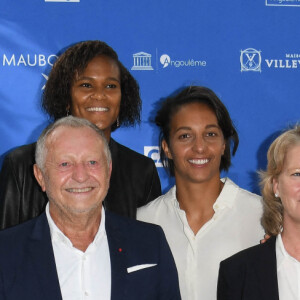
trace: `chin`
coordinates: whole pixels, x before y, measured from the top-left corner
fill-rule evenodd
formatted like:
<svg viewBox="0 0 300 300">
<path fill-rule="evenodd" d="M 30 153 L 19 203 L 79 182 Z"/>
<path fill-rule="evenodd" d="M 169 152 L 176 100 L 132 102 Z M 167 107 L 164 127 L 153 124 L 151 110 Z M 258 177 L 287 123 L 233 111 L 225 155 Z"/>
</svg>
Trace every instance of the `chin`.
<svg viewBox="0 0 300 300">
<path fill-rule="evenodd" d="M 96 204 L 89 206 L 79 207 L 81 206 L 77 207 L 67 207 L 67 209 L 71 212 L 75 214 L 79 214 L 88 213 L 92 211 L 96 210 L 100 207 L 101 209 L 101 203 L 96 203 Z"/>
</svg>

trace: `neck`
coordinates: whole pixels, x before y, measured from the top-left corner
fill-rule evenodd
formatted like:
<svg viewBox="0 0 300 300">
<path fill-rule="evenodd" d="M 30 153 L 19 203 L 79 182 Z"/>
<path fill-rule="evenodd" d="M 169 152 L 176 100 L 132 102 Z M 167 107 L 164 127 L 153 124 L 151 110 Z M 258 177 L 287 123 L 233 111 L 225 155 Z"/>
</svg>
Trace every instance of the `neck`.
<svg viewBox="0 0 300 300">
<path fill-rule="evenodd" d="M 283 243 L 286 250 L 290 255 L 299 261 L 300 261 L 300 224 L 296 224 L 296 225 L 284 220 L 283 224 L 283 228 L 284 228 L 281 235 Z"/>
<path fill-rule="evenodd" d="M 107 141 L 107 143 L 109 143 L 111 135 L 111 128 L 106 128 L 108 129 L 104 129 L 103 132 L 104 135 Z"/>
<path fill-rule="evenodd" d="M 213 206 L 220 193 L 224 185 L 218 176 L 215 179 L 208 182 L 198 183 L 183 183 L 176 181 L 176 196 L 180 206 L 180 208 L 186 212 L 187 219 L 190 226 L 194 233 L 196 234 L 199 230 L 205 223 L 211 219 L 214 214 Z"/>
<path fill-rule="evenodd" d="M 76 213 L 68 211 L 64 211 L 60 209 L 55 205 L 51 205 L 50 201 L 49 208 L 51 217 L 58 228 L 69 238 L 72 243 L 74 247 L 84 252 L 93 241 L 98 231 L 101 220 L 101 206 L 89 212 L 85 213 Z"/>
</svg>

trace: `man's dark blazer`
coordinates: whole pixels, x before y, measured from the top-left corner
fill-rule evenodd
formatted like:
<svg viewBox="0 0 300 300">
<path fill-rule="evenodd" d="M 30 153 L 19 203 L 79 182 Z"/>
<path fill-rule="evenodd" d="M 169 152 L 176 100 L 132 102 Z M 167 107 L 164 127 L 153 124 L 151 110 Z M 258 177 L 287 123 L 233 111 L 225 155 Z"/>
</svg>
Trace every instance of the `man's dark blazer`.
<svg viewBox="0 0 300 300">
<path fill-rule="evenodd" d="M 252 247 L 242 251 L 221 262 L 220 266 L 218 283 L 217 298 L 219 300 L 279 300 L 277 273 L 276 254 L 275 245 L 276 237 L 273 237 L 263 244 Z"/>
<path fill-rule="evenodd" d="M 110 180 L 110 186 L 104 204 L 107 209 L 121 215 L 136 218 L 136 212 L 137 208 L 146 204 L 161 195 L 161 189 L 159 177 L 153 160 L 130 149 L 110 139 L 109 145 L 112 156 L 112 172 Z M 6 156 L 0 174 L 0 229 L 4 229 L 31 219 L 39 215 L 43 212 L 48 201 L 46 194 L 42 191 L 33 174 L 33 166 L 35 162 L 35 149 L 36 143 L 25 145 L 17 148 Z"/>
<path fill-rule="evenodd" d="M 180 298 L 179 286 L 177 272 L 173 258 L 163 232 L 159 226 L 145 223 L 125 218 L 106 211 L 105 224 L 108 240 L 111 263 L 111 300 L 141 300 L 148 299 L 175 300 Z M 61 295 L 48 223 L 45 212 L 42 215 L 27 222 L 0 232 L 0 300 L 62 300 Z M 126 268 L 145 264 L 157 264 L 156 266 L 145 268 L 134 272 L 128 273 Z"/>
</svg>

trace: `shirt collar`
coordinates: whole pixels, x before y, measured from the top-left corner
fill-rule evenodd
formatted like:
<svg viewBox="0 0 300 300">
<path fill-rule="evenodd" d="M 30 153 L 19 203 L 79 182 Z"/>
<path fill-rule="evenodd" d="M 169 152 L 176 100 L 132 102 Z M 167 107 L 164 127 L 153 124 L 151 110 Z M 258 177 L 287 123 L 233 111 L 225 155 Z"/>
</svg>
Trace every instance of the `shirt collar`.
<svg viewBox="0 0 300 300">
<path fill-rule="evenodd" d="M 50 230 L 51 240 L 54 241 L 61 241 L 66 244 L 72 247 L 73 247 L 72 243 L 68 237 L 59 229 L 53 220 L 50 214 L 49 207 L 49 201 L 46 206 L 46 214 Z M 105 225 L 105 210 L 103 206 L 102 205 L 101 218 L 99 228 L 94 239 L 92 243 L 97 245 L 98 240 L 104 235 L 106 234 Z"/>
<path fill-rule="evenodd" d="M 216 200 L 213 206 L 214 211 L 217 212 L 217 211 L 226 207 L 231 208 L 233 207 L 236 196 L 238 190 L 238 186 L 228 178 L 226 177 L 227 178 L 222 178 L 221 180 L 224 184 L 223 188 L 220 194 Z M 180 209 L 179 202 L 177 201 L 176 194 L 176 185 L 167 193 L 171 194 L 173 199 L 173 203 L 176 208 Z"/>
<path fill-rule="evenodd" d="M 216 211 L 220 209 L 227 208 L 225 207 L 231 208 L 233 207 L 236 197 L 236 195 L 238 191 L 239 187 L 228 178 L 222 178 L 221 180 L 224 184 L 223 188 L 221 192 L 215 202 L 213 206 L 213 209 Z"/>
<path fill-rule="evenodd" d="M 285 262 L 291 261 L 298 264 L 300 263 L 288 253 L 285 248 L 282 240 L 281 233 L 277 235 L 276 242 L 276 256 L 277 266 L 277 270 L 281 270 L 279 269 L 284 266 Z"/>
</svg>

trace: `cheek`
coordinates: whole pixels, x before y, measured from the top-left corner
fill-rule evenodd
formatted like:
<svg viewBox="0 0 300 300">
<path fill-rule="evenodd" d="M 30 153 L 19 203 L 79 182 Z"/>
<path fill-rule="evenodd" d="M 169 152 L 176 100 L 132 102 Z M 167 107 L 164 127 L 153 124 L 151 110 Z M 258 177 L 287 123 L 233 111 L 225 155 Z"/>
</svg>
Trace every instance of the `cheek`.
<svg viewBox="0 0 300 300">
<path fill-rule="evenodd" d="M 51 175 L 51 178 L 55 179 L 51 181 L 49 180 L 48 179 L 49 186 L 53 188 L 54 187 L 58 190 L 59 190 L 70 180 L 71 176 L 70 172 L 58 172 L 56 173 Z"/>
<path fill-rule="evenodd" d="M 118 99 L 118 97 L 114 99 L 114 106 L 116 111 L 119 112 L 120 111 L 121 99 L 121 95 Z"/>
<path fill-rule="evenodd" d="M 171 141 L 169 151 L 171 154 L 173 158 L 173 160 L 179 159 L 185 156 L 187 152 L 188 152 L 190 147 L 189 147 L 186 145 L 181 145 L 176 143 L 172 143 Z"/>
<path fill-rule="evenodd" d="M 84 96 L 76 94 L 77 95 L 72 95 L 72 107 L 77 107 L 81 105 L 83 101 L 84 97 Z"/>
</svg>

